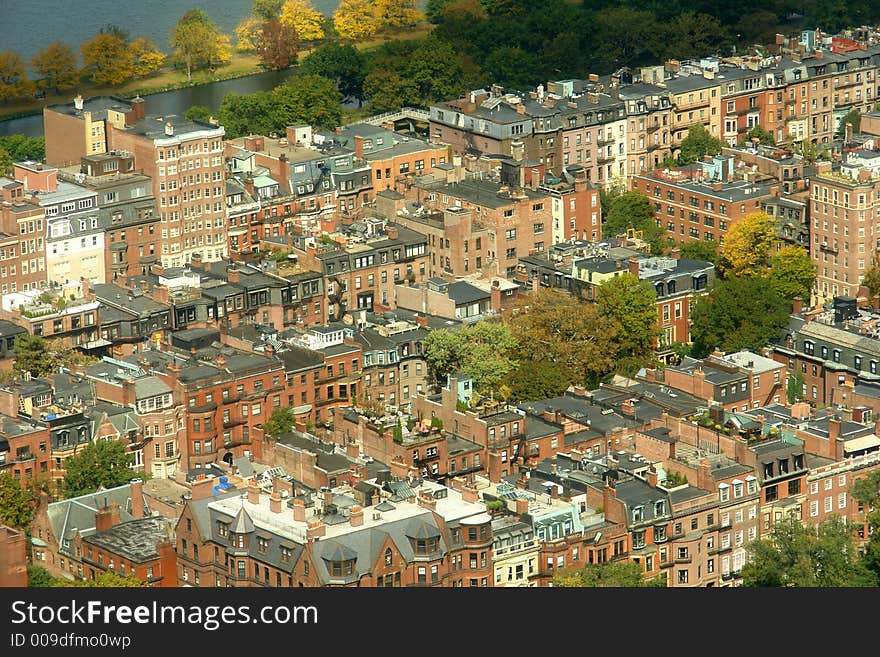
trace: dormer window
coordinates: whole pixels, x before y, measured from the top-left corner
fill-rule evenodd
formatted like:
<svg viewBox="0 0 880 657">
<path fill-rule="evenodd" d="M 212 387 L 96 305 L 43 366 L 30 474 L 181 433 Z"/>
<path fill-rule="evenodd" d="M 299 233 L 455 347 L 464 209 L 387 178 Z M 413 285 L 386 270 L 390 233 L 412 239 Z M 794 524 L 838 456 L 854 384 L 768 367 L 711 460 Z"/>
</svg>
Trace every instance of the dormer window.
<svg viewBox="0 0 880 657">
<path fill-rule="evenodd" d="M 632 512 L 632 516 L 633 522 L 639 522 L 644 519 L 643 510 L 643 506 L 638 506 L 633 508 Z"/>
<path fill-rule="evenodd" d="M 354 570 L 354 560 L 347 560 L 345 561 L 331 561 L 329 570 L 332 577 L 344 577 L 353 574 Z"/>
<path fill-rule="evenodd" d="M 665 508 L 665 500 L 659 500 L 654 503 L 654 516 L 660 516 L 664 515 L 666 511 Z"/>
</svg>

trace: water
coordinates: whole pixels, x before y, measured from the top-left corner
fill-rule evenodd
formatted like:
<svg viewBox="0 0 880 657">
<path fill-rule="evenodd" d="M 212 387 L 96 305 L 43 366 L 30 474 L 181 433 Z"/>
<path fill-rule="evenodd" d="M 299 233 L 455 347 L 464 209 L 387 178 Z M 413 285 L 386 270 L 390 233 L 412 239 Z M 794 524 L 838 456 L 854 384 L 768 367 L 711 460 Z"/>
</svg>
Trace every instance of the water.
<svg viewBox="0 0 880 657">
<path fill-rule="evenodd" d="M 204 10 L 221 31 L 231 35 L 239 21 L 251 12 L 252 0 L 90 0 L 83 2 L 72 0 L 0 0 L 0 10 L 3 16 L 3 34 L 0 50 L 8 50 L 16 52 L 29 61 L 32 56 L 54 40 L 64 42 L 78 53 L 81 42 L 95 37 L 101 27 L 111 23 L 128 32 L 131 38 L 148 37 L 164 52 L 169 52 L 169 34 L 185 12 L 192 8 Z M 329 16 L 334 12 L 340 0 L 311 0 L 316 9 Z"/>
</svg>

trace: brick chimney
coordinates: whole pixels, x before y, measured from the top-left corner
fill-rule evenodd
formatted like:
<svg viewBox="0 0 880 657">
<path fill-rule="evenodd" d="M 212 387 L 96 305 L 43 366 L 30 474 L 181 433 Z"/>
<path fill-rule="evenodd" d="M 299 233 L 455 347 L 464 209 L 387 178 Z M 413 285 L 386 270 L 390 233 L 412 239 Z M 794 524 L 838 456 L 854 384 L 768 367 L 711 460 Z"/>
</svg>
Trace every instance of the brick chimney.
<svg viewBox="0 0 880 657">
<path fill-rule="evenodd" d="M 653 466 L 645 473 L 646 480 L 649 485 L 653 487 L 656 487 L 658 483 L 658 476 L 656 471 Z"/>
<path fill-rule="evenodd" d="M 463 501 L 473 503 L 477 503 L 479 500 L 479 494 L 476 488 L 469 486 L 464 486 L 461 491 Z"/>
<path fill-rule="evenodd" d="M 803 308 L 803 300 L 799 295 L 793 298 L 792 310 L 793 314 L 798 314 L 802 312 Z"/>
<path fill-rule="evenodd" d="M 632 274 L 637 277 L 639 276 L 639 259 L 635 256 L 630 256 L 627 261 L 628 265 L 628 271 Z"/>
<path fill-rule="evenodd" d="M 834 417 L 829 419 L 828 426 L 828 435 L 829 443 L 832 447 L 839 438 L 840 434 L 841 424 L 840 420 Z"/>
<path fill-rule="evenodd" d="M 212 479 L 209 479 L 203 475 L 199 475 L 197 479 L 191 483 L 191 488 L 192 500 L 195 501 L 212 497 L 214 484 Z"/>
<path fill-rule="evenodd" d="M 313 541 L 317 537 L 323 537 L 326 532 L 326 526 L 322 520 L 312 520 L 307 527 L 306 536 L 308 540 Z"/>
<path fill-rule="evenodd" d="M 359 135 L 355 135 L 354 140 L 354 153 L 356 158 L 360 159 L 364 159 L 364 140 L 363 136 Z"/>
<path fill-rule="evenodd" d="M 227 268 L 227 283 L 240 283 L 240 274 L 238 269 L 235 266 L 231 265 Z"/>
<path fill-rule="evenodd" d="M 432 495 L 424 493 L 420 493 L 417 500 L 419 505 L 424 508 L 431 510 L 436 510 L 436 499 Z"/>
<path fill-rule="evenodd" d="M 248 503 L 256 505 L 259 504 L 260 498 L 260 489 L 255 479 L 248 480 L 247 491 L 247 497 Z"/>
<path fill-rule="evenodd" d="M 358 505 L 351 506 L 350 523 L 352 527 L 362 526 L 364 522 L 364 512 L 362 507 Z"/>
<path fill-rule="evenodd" d="M 515 511 L 520 520 L 523 520 L 523 516 L 527 515 L 529 511 L 529 503 L 527 499 L 517 498 L 515 501 Z"/>
<path fill-rule="evenodd" d="M 280 513 L 282 510 L 282 501 L 280 493 L 276 492 L 272 492 L 270 496 L 270 511 L 273 513 Z"/>
<path fill-rule="evenodd" d="M 130 483 L 131 513 L 134 518 L 141 518 L 145 517 L 145 510 L 143 498 L 143 479 L 135 478 Z"/>
<path fill-rule="evenodd" d="M 293 500 L 293 517 L 294 521 L 301 522 L 305 522 L 305 502 L 301 499 L 298 498 Z"/>
<path fill-rule="evenodd" d="M 415 318 L 416 325 L 422 328 L 426 328 L 427 326 L 427 318 L 423 316 L 419 315 L 418 314 Z"/>
<path fill-rule="evenodd" d="M 386 228 L 386 234 L 388 238 L 394 240 L 398 239 L 399 234 L 397 226 L 388 225 Z"/>
<path fill-rule="evenodd" d="M 95 517 L 95 527 L 96 531 L 105 531 L 120 523 L 120 515 L 119 504 L 112 502 L 107 506 L 97 510 Z"/>
</svg>

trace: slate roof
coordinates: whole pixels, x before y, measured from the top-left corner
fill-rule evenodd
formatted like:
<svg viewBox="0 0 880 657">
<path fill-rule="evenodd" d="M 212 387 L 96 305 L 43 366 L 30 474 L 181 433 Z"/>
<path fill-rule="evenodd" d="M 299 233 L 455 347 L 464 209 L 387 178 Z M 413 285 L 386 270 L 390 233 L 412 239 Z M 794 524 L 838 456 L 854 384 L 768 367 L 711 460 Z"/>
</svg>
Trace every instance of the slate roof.
<svg viewBox="0 0 880 657">
<path fill-rule="evenodd" d="M 158 558 L 157 545 L 166 541 L 171 540 L 170 521 L 160 516 L 152 516 L 120 523 L 109 529 L 95 533 L 84 538 L 84 542 L 107 550 L 121 557 L 135 562 L 142 563 Z"/>
</svg>

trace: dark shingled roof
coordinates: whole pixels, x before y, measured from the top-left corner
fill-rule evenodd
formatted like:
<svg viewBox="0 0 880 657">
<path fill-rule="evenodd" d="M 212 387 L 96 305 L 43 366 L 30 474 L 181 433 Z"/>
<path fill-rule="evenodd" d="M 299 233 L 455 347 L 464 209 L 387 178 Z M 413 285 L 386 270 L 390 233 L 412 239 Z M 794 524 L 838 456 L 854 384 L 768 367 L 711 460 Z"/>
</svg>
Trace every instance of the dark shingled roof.
<svg viewBox="0 0 880 657">
<path fill-rule="evenodd" d="M 84 537 L 83 542 L 105 549 L 123 558 L 140 563 L 146 562 L 158 558 L 157 545 L 170 540 L 170 521 L 160 516 L 153 516 L 120 523 L 109 529 Z"/>
</svg>

